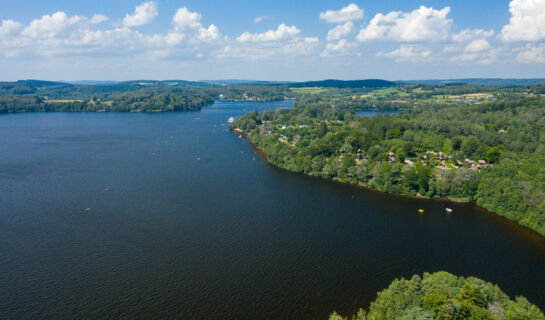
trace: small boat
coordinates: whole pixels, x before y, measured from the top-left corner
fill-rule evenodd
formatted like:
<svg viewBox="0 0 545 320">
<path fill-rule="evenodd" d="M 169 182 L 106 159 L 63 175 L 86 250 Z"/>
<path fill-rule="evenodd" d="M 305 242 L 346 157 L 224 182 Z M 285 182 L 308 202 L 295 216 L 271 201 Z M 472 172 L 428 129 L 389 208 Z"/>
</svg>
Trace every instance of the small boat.
<svg viewBox="0 0 545 320">
<path fill-rule="evenodd" d="M 235 122 L 235 118 L 234 117 L 230 117 L 227 122 L 229 123 L 227 124 L 233 124 Z"/>
<path fill-rule="evenodd" d="M 242 139 L 242 135 L 239 135 L 238 138 L 241 139 Z"/>
<path fill-rule="evenodd" d="M 424 213 L 424 210 L 423 209 L 419 209 L 418 212 L 420 214 Z"/>
<path fill-rule="evenodd" d="M 447 208 L 445 209 L 447 213 L 451 213 L 453 210 L 451 208 Z"/>
</svg>

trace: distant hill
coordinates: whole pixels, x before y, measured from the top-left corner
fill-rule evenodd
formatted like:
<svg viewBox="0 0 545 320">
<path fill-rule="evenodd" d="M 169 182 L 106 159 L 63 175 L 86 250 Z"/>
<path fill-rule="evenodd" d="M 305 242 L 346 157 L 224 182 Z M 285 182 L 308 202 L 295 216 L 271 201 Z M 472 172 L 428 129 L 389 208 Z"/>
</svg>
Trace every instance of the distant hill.
<svg viewBox="0 0 545 320">
<path fill-rule="evenodd" d="M 283 81 L 272 81 L 250 80 L 238 80 L 234 79 L 232 80 L 228 79 L 226 80 L 201 80 L 200 82 L 221 86 L 230 86 L 253 85 L 281 85 L 288 84 L 291 82 Z"/>
<path fill-rule="evenodd" d="M 15 82 L 0 82 L 0 94 L 31 94 L 36 92 L 40 88 L 47 88 L 69 86 L 73 86 L 65 83 L 48 81 L 36 80 L 20 80 Z"/>
<path fill-rule="evenodd" d="M 83 85 L 113 85 L 119 83 L 118 81 L 112 81 L 104 80 L 106 81 L 96 80 L 80 80 L 76 81 L 68 81 L 66 82 L 70 84 Z"/>
<path fill-rule="evenodd" d="M 212 87 L 216 85 L 210 84 L 211 83 L 193 81 L 181 80 L 133 80 L 131 81 L 126 81 L 117 83 L 120 85 L 129 85 L 152 86 L 159 86 L 163 85 L 175 87 Z"/>
<path fill-rule="evenodd" d="M 207 83 L 182 80 L 167 80 L 163 81 L 151 80 L 138 80 L 121 82 L 107 81 L 77 81 L 74 83 L 37 80 L 21 80 L 14 82 L 0 82 L 0 94 L 34 94 L 39 93 L 43 94 L 44 90 L 47 90 L 48 95 L 67 94 L 76 94 L 76 96 L 103 93 L 125 92 L 134 91 L 144 88 L 151 87 L 216 87 L 216 85 Z"/>
<path fill-rule="evenodd" d="M 414 80 L 398 81 L 402 83 L 419 84 L 444 84 L 459 83 L 480 85 L 495 86 L 510 86 L 529 85 L 540 84 L 545 83 L 545 79 L 543 78 L 526 79 L 492 78 L 467 78 L 463 79 L 444 79 L 418 80 Z"/>
<path fill-rule="evenodd" d="M 300 82 L 294 83 L 289 83 L 290 87 L 323 87 L 346 88 L 377 88 L 392 87 L 396 85 L 396 83 L 389 81 L 378 79 L 356 80 L 349 80 L 345 81 L 343 80 L 327 79 L 329 80 L 315 81 Z"/>
</svg>

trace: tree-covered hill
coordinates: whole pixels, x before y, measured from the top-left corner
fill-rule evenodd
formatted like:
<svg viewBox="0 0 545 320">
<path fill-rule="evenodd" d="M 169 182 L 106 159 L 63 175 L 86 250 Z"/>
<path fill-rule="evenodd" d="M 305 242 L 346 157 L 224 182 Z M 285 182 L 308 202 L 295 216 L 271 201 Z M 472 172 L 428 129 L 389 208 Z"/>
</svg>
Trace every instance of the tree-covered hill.
<svg viewBox="0 0 545 320">
<path fill-rule="evenodd" d="M 456 199 L 476 200 L 479 205 L 545 235 L 545 121 L 545 98 L 533 96 L 522 99 L 510 99 L 473 105 L 459 104 L 453 105 L 431 104 L 407 109 L 395 115 L 371 117 L 359 117 L 351 110 L 320 104 L 307 106 L 303 104 L 291 109 L 248 114 L 235 121 L 235 127 L 247 133 L 250 140 L 266 153 L 268 161 L 282 168 L 296 172 L 360 185 L 390 193 L 431 197 L 448 197 Z"/>
<path fill-rule="evenodd" d="M 328 87 L 339 88 L 382 88 L 391 87 L 395 86 L 395 83 L 390 81 L 378 79 L 354 80 L 345 80 L 327 79 L 329 80 L 303 82 L 291 83 L 288 85 L 291 87 L 323 87 L 330 88 Z"/>
<path fill-rule="evenodd" d="M 355 315 L 351 317 L 343 317 L 334 312 L 329 320 L 446 320 L 545 320 L 545 316 L 540 309 L 521 296 L 511 299 L 497 286 L 474 277 L 465 278 L 456 276 L 446 272 L 439 272 L 431 274 L 425 272 L 423 276 L 414 275 L 411 279 L 395 279 L 388 288 L 378 293 L 376 300 L 372 302 L 367 312 L 362 309 Z"/>
</svg>

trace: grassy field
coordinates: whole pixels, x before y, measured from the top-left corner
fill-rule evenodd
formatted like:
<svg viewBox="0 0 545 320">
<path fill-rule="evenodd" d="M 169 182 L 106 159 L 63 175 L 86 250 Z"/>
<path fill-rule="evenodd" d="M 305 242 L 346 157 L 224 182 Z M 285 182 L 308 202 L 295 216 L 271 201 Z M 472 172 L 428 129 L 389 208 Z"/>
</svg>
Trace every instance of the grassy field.
<svg viewBox="0 0 545 320">
<path fill-rule="evenodd" d="M 380 89 L 372 91 L 366 94 L 359 96 L 362 98 L 373 98 L 371 97 L 380 98 L 389 98 L 402 99 L 406 98 L 410 96 L 409 94 L 403 91 L 396 88 L 387 88 L 383 89 Z"/>
<path fill-rule="evenodd" d="M 490 93 L 471 93 L 473 94 L 454 95 L 449 96 L 446 98 L 453 99 L 462 99 L 471 98 L 480 99 L 484 99 L 494 96 Z"/>
<path fill-rule="evenodd" d="M 84 100 L 80 100 L 62 99 L 53 99 L 51 100 L 44 100 L 45 103 L 64 103 L 77 102 L 81 102 Z"/>
</svg>

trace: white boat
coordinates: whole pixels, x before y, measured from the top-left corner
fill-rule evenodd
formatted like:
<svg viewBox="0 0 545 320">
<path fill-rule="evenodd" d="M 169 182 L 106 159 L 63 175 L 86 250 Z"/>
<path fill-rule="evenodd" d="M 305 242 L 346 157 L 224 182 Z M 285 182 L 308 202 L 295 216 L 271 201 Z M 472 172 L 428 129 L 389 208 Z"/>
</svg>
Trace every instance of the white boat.
<svg viewBox="0 0 545 320">
<path fill-rule="evenodd" d="M 453 210 L 449 208 L 447 208 L 445 209 L 447 213 L 451 213 Z"/>
<path fill-rule="evenodd" d="M 235 118 L 234 117 L 230 117 L 227 122 L 230 124 L 233 124 L 235 122 Z"/>
</svg>

